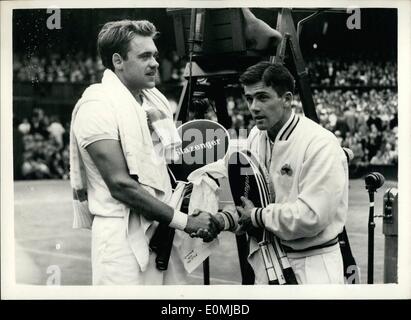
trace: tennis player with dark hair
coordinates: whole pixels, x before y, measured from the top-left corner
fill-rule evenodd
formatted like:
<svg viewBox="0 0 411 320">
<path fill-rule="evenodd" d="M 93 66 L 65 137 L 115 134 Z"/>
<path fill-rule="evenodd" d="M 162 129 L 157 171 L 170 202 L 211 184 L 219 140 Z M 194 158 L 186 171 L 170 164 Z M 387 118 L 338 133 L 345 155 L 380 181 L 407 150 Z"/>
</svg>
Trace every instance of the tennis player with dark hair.
<svg viewBox="0 0 411 320">
<path fill-rule="evenodd" d="M 127 285 L 144 284 L 184 284 L 185 272 L 181 264 L 171 256 L 167 273 L 157 270 L 155 264 L 155 253 L 150 250 L 149 242 L 159 222 L 165 223 L 178 230 L 183 230 L 189 234 L 196 233 L 203 237 L 214 238 L 218 231 L 211 215 L 205 212 L 188 216 L 168 204 L 172 196 L 172 190 L 166 164 L 165 153 L 158 151 L 174 147 L 180 140 L 172 119 L 172 112 L 167 100 L 154 86 L 159 65 L 156 59 L 158 54 L 154 39 L 157 34 L 155 26 L 151 22 L 123 20 L 105 23 L 98 36 L 98 48 L 105 70 L 102 81 L 87 88 L 73 111 L 71 137 L 71 182 L 73 189 L 74 227 L 92 227 L 92 262 L 93 284 Z M 162 128 L 157 132 L 156 127 Z"/>
<path fill-rule="evenodd" d="M 242 207 L 237 207 L 241 217 L 239 222 L 243 229 L 251 227 L 264 228 L 280 238 L 299 284 L 320 283 L 344 284 L 343 263 L 337 236 L 343 229 L 346 219 L 348 207 L 348 166 L 346 157 L 335 136 L 329 131 L 307 118 L 296 114 L 291 107 L 294 89 L 294 78 L 284 66 L 267 62 L 261 62 L 248 68 L 240 78 L 248 104 L 249 109 L 256 123 L 248 138 L 248 147 L 267 168 L 272 184 L 275 201 L 264 208 L 255 208 L 251 201 L 245 199 Z M 256 283 L 268 283 L 261 255 L 256 253 L 259 245 L 251 238 L 249 260 L 256 274 Z"/>
</svg>

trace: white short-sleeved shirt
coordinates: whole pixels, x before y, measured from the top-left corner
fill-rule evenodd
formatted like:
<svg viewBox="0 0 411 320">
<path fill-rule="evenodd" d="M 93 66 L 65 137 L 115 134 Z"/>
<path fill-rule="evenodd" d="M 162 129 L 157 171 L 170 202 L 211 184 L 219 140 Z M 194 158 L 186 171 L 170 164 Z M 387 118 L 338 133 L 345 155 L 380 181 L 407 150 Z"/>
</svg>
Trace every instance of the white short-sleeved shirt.
<svg viewBox="0 0 411 320">
<path fill-rule="evenodd" d="M 119 133 L 115 115 L 109 105 L 95 101 L 91 101 L 81 106 L 74 121 L 73 127 L 74 133 L 78 142 L 81 156 L 85 167 L 87 179 L 87 185 L 89 208 L 92 214 L 109 217 L 123 217 L 127 209 L 125 205 L 112 197 L 110 192 L 101 175 L 86 149 L 90 144 L 97 141 L 106 139 L 119 140 Z"/>
<path fill-rule="evenodd" d="M 80 153 L 84 163 L 86 171 L 89 208 L 92 214 L 109 217 L 123 217 L 126 213 L 128 209 L 125 205 L 112 197 L 110 192 L 101 175 L 86 149 L 92 143 L 101 140 L 111 139 L 114 140 L 120 140 L 119 128 L 117 123 L 114 109 L 107 103 L 96 101 L 92 101 L 83 104 L 78 111 L 73 126 L 74 133 L 80 148 Z M 158 157 L 157 163 L 165 165 L 158 168 L 164 189 L 164 193 L 152 190 L 148 190 L 154 196 L 161 201 L 167 203 L 171 196 L 172 190 L 166 165 L 164 158 L 160 158 L 162 153 L 154 154 Z M 152 140 L 156 150 L 156 144 L 161 143 L 159 140 Z M 140 107 L 144 108 L 145 99 Z"/>
</svg>

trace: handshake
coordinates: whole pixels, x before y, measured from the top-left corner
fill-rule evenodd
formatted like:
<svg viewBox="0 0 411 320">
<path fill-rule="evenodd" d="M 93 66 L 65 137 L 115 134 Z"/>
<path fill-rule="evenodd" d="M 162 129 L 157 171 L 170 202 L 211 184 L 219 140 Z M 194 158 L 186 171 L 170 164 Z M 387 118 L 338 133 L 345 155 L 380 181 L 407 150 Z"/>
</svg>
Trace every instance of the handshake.
<svg viewBox="0 0 411 320">
<path fill-rule="evenodd" d="M 218 213 L 214 215 L 210 213 L 196 209 L 192 214 L 188 216 L 187 227 L 183 230 L 187 233 L 193 238 L 202 238 L 204 242 L 210 242 L 215 239 L 220 232 L 224 229 L 225 223 L 223 217 Z"/>
<path fill-rule="evenodd" d="M 221 231 L 226 230 L 239 234 L 252 230 L 253 228 L 251 221 L 251 213 L 255 206 L 250 200 L 244 197 L 241 197 L 242 202 L 242 206 L 238 206 L 228 205 L 224 207 L 221 213 L 219 212 L 213 215 L 203 210 L 196 209 L 192 214 L 188 216 L 187 224 L 184 230 L 187 233 L 193 238 L 202 238 L 206 242 L 210 242 L 216 238 Z"/>
</svg>

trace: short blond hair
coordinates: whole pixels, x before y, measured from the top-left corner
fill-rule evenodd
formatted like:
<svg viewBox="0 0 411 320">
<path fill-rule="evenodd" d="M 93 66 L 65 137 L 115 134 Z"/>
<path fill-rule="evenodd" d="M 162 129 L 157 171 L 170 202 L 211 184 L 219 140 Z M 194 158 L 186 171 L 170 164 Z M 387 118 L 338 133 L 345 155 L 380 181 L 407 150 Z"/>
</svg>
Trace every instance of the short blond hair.
<svg viewBox="0 0 411 320">
<path fill-rule="evenodd" d="M 97 46 L 100 57 L 104 66 L 114 71 L 114 67 L 112 61 L 112 57 L 114 53 L 120 54 L 122 58 L 126 59 L 129 48 L 130 41 L 137 35 L 156 38 L 159 33 L 153 23 L 146 20 L 121 20 L 119 21 L 114 21 L 108 22 L 103 26 L 98 35 Z"/>
</svg>

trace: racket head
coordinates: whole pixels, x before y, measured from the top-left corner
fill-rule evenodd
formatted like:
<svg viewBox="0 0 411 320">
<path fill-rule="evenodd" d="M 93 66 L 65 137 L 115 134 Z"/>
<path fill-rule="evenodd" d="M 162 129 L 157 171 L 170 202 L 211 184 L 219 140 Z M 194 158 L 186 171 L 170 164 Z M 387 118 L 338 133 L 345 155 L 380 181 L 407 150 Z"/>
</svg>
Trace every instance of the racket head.
<svg viewBox="0 0 411 320">
<path fill-rule="evenodd" d="M 187 122 L 178 127 L 177 130 L 182 141 L 182 145 L 176 149 L 178 157 L 170 162 L 168 165 L 170 175 L 175 183 L 180 182 L 187 182 L 187 177 L 194 171 L 206 165 L 217 161 L 224 158 L 229 150 L 230 139 L 228 131 L 220 124 L 214 121 L 203 119 L 198 119 Z"/>
<path fill-rule="evenodd" d="M 251 162 L 253 163 L 256 168 L 256 169 L 260 174 L 262 182 L 262 185 L 265 191 L 265 195 L 268 200 L 268 203 L 274 202 L 274 192 L 270 177 L 268 171 L 264 165 L 260 162 L 258 157 L 252 152 L 247 149 L 242 151 L 249 157 Z"/>
<path fill-rule="evenodd" d="M 259 171 L 258 168 L 251 162 L 254 167 L 255 175 L 257 179 L 258 183 L 258 191 L 260 196 L 262 207 L 266 207 L 270 202 L 269 199 L 269 195 L 266 184 L 263 177 Z"/>
<path fill-rule="evenodd" d="M 256 207 L 262 207 L 264 203 L 261 193 L 263 189 L 261 185 L 261 178 L 250 158 L 242 151 L 236 151 L 231 154 L 228 163 L 228 180 L 233 200 L 236 206 L 242 206 L 241 198 L 243 196 L 253 202 Z"/>
</svg>

